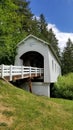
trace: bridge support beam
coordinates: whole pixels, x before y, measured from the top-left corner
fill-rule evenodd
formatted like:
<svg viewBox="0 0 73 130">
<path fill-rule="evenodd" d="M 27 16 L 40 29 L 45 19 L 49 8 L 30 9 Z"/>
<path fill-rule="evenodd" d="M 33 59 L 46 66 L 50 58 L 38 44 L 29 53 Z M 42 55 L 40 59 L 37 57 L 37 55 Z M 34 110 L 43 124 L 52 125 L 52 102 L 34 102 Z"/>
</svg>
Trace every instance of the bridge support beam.
<svg viewBox="0 0 73 130">
<path fill-rule="evenodd" d="M 31 78 L 28 78 L 28 82 L 29 90 L 32 94 L 32 83 Z"/>
</svg>

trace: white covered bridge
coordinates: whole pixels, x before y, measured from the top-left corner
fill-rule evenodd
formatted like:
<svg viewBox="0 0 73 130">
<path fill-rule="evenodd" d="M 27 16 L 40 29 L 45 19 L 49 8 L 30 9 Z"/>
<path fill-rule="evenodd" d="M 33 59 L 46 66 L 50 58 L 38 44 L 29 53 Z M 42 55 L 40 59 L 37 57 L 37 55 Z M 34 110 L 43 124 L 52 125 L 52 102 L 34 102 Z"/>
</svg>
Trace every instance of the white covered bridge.
<svg viewBox="0 0 73 130">
<path fill-rule="evenodd" d="M 30 35 L 23 39 L 17 46 L 17 54 L 15 60 L 15 66 L 10 65 L 12 66 L 1 65 L 0 68 L 0 76 L 3 78 L 5 78 L 10 81 L 12 80 L 23 79 L 29 78 L 31 79 L 35 79 L 32 82 L 32 92 L 38 95 L 44 95 L 50 97 L 50 85 L 55 82 L 56 82 L 59 75 L 61 75 L 61 65 L 59 60 L 56 54 L 55 55 L 55 50 L 53 50 L 49 43 L 46 42 L 41 39 L 38 38 L 32 35 Z M 29 88 L 27 82 L 25 81 L 23 85 L 22 83 L 23 88 L 29 91 Z"/>
</svg>

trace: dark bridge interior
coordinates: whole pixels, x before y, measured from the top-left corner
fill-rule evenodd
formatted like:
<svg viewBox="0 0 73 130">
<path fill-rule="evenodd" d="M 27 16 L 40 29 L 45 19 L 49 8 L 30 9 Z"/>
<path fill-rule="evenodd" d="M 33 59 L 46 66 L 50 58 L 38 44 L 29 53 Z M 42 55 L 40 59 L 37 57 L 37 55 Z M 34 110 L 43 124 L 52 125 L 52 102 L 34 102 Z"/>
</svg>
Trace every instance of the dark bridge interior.
<svg viewBox="0 0 73 130">
<path fill-rule="evenodd" d="M 20 57 L 23 61 L 23 65 L 26 66 L 36 67 L 40 68 L 44 68 L 44 57 L 39 53 L 34 51 L 30 51 L 26 53 L 25 53 Z"/>
<path fill-rule="evenodd" d="M 44 57 L 39 53 L 34 51 L 30 51 L 26 53 L 25 53 L 20 57 L 23 61 L 23 65 L 26 66 L 36 67 L 40 68 L 44 68 Z M 39 78 L 35 78 L 31 80 L 34 82 L 43 82 L 44 79 L 43 76 Z"/>
</svg>

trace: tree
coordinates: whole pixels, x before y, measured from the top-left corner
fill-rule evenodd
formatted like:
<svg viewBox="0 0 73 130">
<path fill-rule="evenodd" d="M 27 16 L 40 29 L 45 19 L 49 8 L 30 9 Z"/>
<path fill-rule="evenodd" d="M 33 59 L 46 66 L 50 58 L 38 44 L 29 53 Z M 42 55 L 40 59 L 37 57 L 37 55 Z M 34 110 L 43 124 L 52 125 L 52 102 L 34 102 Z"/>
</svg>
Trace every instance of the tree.
<svg viewBox="0 0 73 130">
<path fill-rule="evenodd" d="M 47 25 L 48 25 L 45 19 L 45 17 L 42 13 L 37 21 L 36 16 L 34 20 L 33 19 L 32 33 L 33 34 L 46 41 L 51 45 L 55 52 L 58 57 L 60 58 L 60 50 L 58 46 L 58 41 L 53 31 L 51 30 L 53 29 L 48 30 Z"/>
<path fill-rule="evenodd" d="M 48 40 L 50 44 L 54 50 L 57 56 L 60 58 L 60 48 L 58 46 L 58 41 L 52 29 L 53 28 L 49 29 L 48 38 Z"/>
<path fill-rule="evenodd" d="M 38 26 L 39 24 L 38 29 L 40 33 L 39 32 L 39 37 L 46 41 L 51 45 L 55 52 L 58 57 L 60 58 L 60 50 L 58 46 L 58 41 L 52 29 L 49 29 L 48 31 L 47 25 L 48 25 L 45 19 L 45 16 L 42 14 L 41 14 L 38 21 Z"/>
<path fill-rule="evenodd" d="M 32 20 L 32 24 L 30 25 L 31 27 L 31 29 L 29 33 L 30 33 L 38 37 L 40 37 L 39 24 L 39 23 L 36 17 L 34 16 Z"/>
<path fill-rule="evenodd" d="M 72 72 L 73 72 L 73 44 L 71 40 L 72 39 L 68 39 L 68 42 L 67 40 L 66 46 L 63 51 L 62 56 L 62 73 L 65 74 Z"/>
<path fill-rule="evenodd" d="M 23 25 L 21 21 L 21 15 L 19 15 L 19 10 L 20 12 L 22 11 L 18 9 L 20 9 L 20 5 L 19 7 L 18 4 L 15 3 L 14 0 L 2 0 L 0 2 L 0 64 L 14 64 L 14 61 L 16 53 L 16 47 L 17 43 L 25 37 L 28 33 L 28 32 L 24 30 L 27 30 L 23 28 Z M 29 9 L 26 9 L 27 5 L 27 2 L 24 3 L 26 3 L 25 6 L 25 10 L 27 10 Z M 23 17 L 25 17 L 25 14 L 23 14 Z M 18 0 L 15 0 L 16 1 Z M 21 8 L 22 10 L 22 7 Z M 26 22 L 26 19 L 25 20 Z"/>
<path fill-rule="evenodd" d="M 33 15 L 30 10 L 29 6 L 30 2 L 25 0 L 13 0 L 16 6 L 17 4 L 18 8 L 16 11 L 20 18 L 20 21 L 22 25 L 22 32 L 24 29 L 24 31 L 29 33 L 31 30 L 32 19 Z"/>
<path fill-rule="evenodd" d="M 38 26 L 39 24 L 38 29 L 40 33 L 39 35 L 40 37 L 41 38 L 46 41 L 47 41 L 48 30 L 47 29 L 47 23 L 45 19 L 45 16 L 42 14 L 41 14 L 38 21 Z"/>
</svg>

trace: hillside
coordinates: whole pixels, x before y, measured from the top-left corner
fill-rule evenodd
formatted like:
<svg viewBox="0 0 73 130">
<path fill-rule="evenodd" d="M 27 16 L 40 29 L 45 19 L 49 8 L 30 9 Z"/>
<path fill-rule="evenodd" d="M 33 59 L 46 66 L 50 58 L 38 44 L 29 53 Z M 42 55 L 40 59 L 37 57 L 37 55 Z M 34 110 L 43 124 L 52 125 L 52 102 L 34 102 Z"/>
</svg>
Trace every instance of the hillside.
<svg viewBox="0 0 73 130">
<path fill-rule="evenodd" d="M 12 85 L 11 85 L 3 80 L 0 79 L 0 130 L 73 130 L 73 101 L 66 100 L 60 99 L 56 99 L 50 98 L 50 99 L 46 97 L 40 96 L 36 96 L 25 91 L 15 87 Z"/>
</svg>

